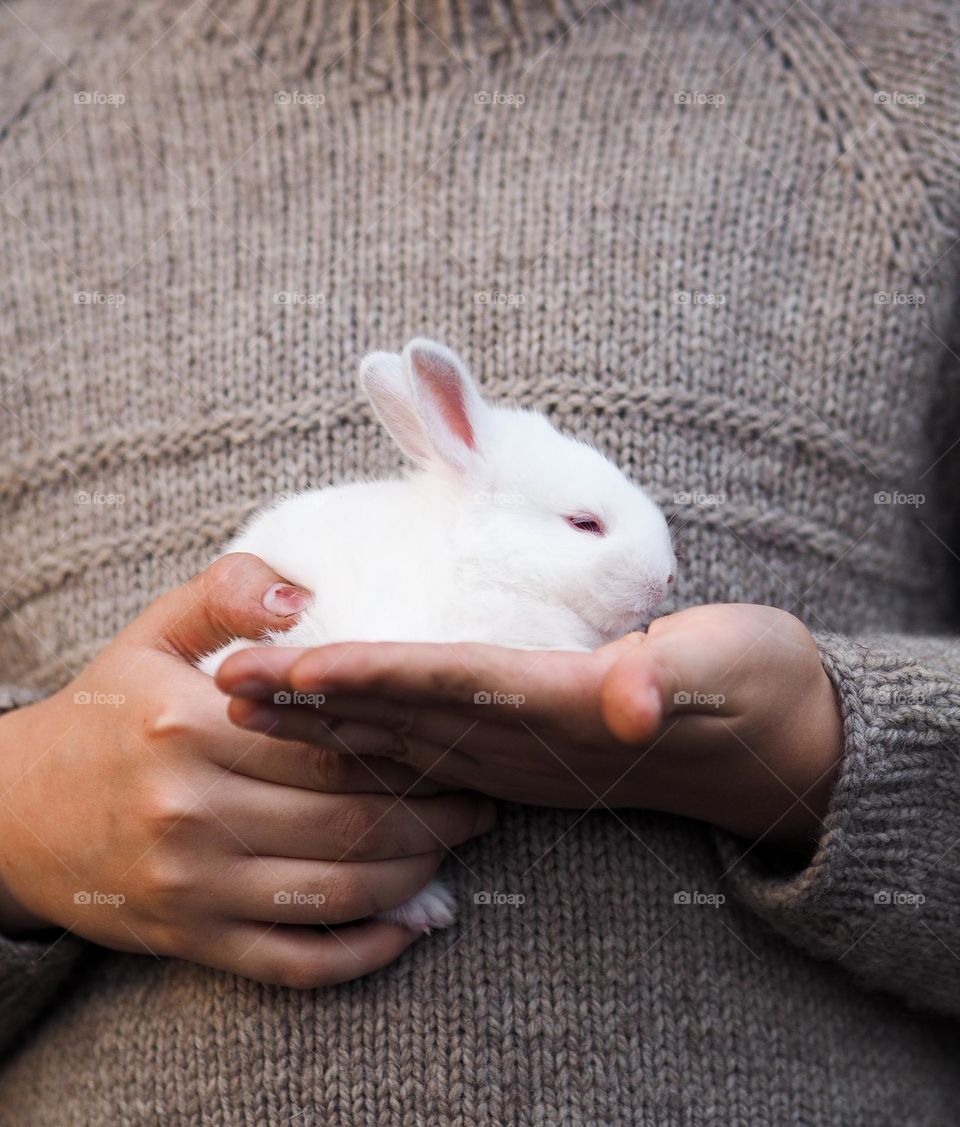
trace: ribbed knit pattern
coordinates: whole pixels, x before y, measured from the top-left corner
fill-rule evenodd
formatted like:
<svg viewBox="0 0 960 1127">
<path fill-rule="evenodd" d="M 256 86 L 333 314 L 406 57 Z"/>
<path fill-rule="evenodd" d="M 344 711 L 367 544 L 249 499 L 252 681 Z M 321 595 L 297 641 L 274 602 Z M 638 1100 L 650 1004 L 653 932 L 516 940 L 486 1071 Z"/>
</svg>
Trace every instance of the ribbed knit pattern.
<svg viewBox="0 0 960 1127">
<path fill-rule="evenodd" d="M 62 685 L 153 597 L 201 569 L 246 515 L 279 493 L 396 468 L 396 453 L 355 392 L 359 355 L 427 333 L 460 351 L 490 394 L 536 406 L 605 449 L 675 515 L 682 562 L 672 606 L 743 599 L 791 608 L 815 631 L 844 710 L 845 759 L 819 851 L 800 874 L 766 850 L 680 819 L 634 812 L 504 809 L 498 828 L 446 865 L 464 908 L 455 928 L 418 944 L 383 973 L 338 988 L 297 995 L 176 961 L 90 951 L 69 935 L 47 956 L 29 942 L 0 945 L 0 1036 L 13 1050 L 0 1075 L 0 1124 L 260 1125 L 675 1124 L 952 1124 L 960 1106 L 956 1018 L 959 1012 L 960 648 L 954 645 L 956 451 L 942 458 L 958 432 L 956 297 L 960 213 L 959 16 L 950 0 L 911 3 L 526 0 L 73 0 L 16 0 L 0 8 L 0 256 L 6 278 L 0 329 L 0 708 L 20 705 Z M 523 906 L 475 904 L 483 889 L 523 895 Z M 720 907 L 675 902 L 681 892 L 725 893 Z M 876 494 L 925 494 L 925 504 L 877 503 Z"/>
</svg>

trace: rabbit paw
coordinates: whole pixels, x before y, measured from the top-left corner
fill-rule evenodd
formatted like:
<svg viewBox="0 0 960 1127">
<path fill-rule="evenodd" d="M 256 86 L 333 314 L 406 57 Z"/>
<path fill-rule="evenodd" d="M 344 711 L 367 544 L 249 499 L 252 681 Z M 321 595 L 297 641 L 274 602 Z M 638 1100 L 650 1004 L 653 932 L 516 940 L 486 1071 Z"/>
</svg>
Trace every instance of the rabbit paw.
<svg viewBox="0 0 960 1127">
<path fill-rule="evenodd" d="M 428 934 L 435 929 L 448 927 L 455 920 L 455 900 L 451 892 L 439 881 L 433 880 L 406 902 L 388 911 L 378 914 L 377 919 L 400 924 L 414 930 L 421 931 Z"/>
</svg>

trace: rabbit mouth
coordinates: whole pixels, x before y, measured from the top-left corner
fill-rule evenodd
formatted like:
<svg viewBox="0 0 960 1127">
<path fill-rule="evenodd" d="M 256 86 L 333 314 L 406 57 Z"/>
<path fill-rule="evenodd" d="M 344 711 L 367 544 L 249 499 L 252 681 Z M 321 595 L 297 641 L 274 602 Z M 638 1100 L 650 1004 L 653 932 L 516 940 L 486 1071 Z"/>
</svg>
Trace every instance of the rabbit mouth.
<svg viewBox="0 0 960 1127">
<path fill-rule="evenodd" d="M 663 599 L 663 595 L 655 592 L 645 592 L 641 598 L 616 612 L 612 613 L 602 628 L 602 632 L 608 641 L 618 638 L 627 633 L 646 628 L 657 615 L 657 611 Z"/>
<path fill-rule="evenodd" d="M 650 582 L 641 588 L 640 597 L 631 609 L 635 616 L 651 618 L 665 599 L 667 591 L 667 583 Z"/>
</svg>

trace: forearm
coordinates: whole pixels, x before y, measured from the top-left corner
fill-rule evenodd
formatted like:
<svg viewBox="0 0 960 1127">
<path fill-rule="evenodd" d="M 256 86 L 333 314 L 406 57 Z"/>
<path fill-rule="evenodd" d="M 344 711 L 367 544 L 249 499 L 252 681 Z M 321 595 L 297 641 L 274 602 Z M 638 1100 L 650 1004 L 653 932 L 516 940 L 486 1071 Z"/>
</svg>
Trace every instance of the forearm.
<svg viewBox="0 0 960 1127">
<path fill-rule="evenodd" d="M 36 704 L 0 713 L 0 834 L 0 934 L 10 937 L 24 933 L 40 931 L 54 926 L 25 907 L 13 893 L 10 878 L 15 866 L 21 862 L 15 842 L 23 831 L 31 832 L 30 825 L 23 825 L 14 808 L 12 796 L 31 767 L 25 760 L 25 751 L 37 737 Z"/>
<path fill-rule="evenodd" d="M 46 1005 L 69 975 L 84 949 L 83 943 L 72 935 L 52 928 L 22 906 L 9 890 L 5 876 L 7 869 L 16 863 L 9 828 L 13 813 L 5 800 L 0 805 L 0 1054 L 13 1042 L 17 1034 Z M 23 731 L 28 719 L 26 709 L 0 713 L 0 795 L 6 795 L 18 776 L 17 750 L 22 745 Z"/>
<path fill-rule="evenodd" d="M 960 1014 L 960 888 L 954 849 L 960 837 L 960 655 L 955 639 L 891 637 L 854 640 L 822 635 L 817 640 L 841 707 L 843 722 L 843 754 L 816 851 L 808 865 L 787 874 L 778 872 L 760 847 L 719 834 L 720 849 L 737 895 L 793 941 L 821 957 L 840 961 L 869 986 L 896 993 L 914 1005 Z"/>
</svg>

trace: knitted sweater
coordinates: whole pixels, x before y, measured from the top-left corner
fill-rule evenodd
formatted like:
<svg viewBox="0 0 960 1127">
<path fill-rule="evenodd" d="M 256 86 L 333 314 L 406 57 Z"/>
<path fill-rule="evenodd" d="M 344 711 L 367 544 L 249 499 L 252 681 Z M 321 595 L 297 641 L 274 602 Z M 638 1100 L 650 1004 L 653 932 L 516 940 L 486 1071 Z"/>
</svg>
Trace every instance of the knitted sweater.
<svg viewBox="0 0 960 1127">
<path fill-rule="evenodd" d="M 677 516 L 683 559 L 672 605 L 745 600 L 790 608 L 813 629 L 842 706 L 846 746 L 820 844 L 807 868 L 792 871 L 776 853 L 688 820 L 645 812 L 504 807 L 498 826 L 446 867 L 464 908 L 455 928 L 418 943 L 385 971 L 339 987 L 298 994 L 181 962 L 98 950 L 70 935 L 0 942 L 0 1123 L 5 1124 L 703 1124 L 950 1124 L 960 1116 L 957 1027 L 960 1010 L 960 649 L 956 642 L 955 443 L 960 403 L 955 313 L 960 225 L 959 17 L 952 0 L 920 0 L 903 7 L 849 0 L 649 0 L 13 0 L 0 8 L 0 255 L 7 281 L 0 316 L 0 704 L 12 708 L 59 688 L 154 596 L 200 570 L 247 514 L 282 492 L 396 468 L 396 454 L 355 391 L 357 357 L 426 332 L 461 351 L 493 397 L 509 396 L 602 446 Z M 474 902 L 483 889 L 518 895 Z"/>
</svg>

